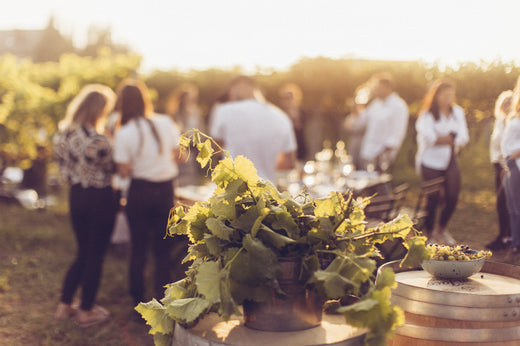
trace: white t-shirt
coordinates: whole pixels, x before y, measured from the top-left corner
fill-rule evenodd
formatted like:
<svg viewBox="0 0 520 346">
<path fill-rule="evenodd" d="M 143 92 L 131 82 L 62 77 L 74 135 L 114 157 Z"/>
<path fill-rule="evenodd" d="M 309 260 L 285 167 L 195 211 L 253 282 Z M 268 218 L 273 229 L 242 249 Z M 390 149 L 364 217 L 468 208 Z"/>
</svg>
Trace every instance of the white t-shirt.
<svg viewBox="0 0 520 346">
<path fill-rule="evenodd" d="M 223 104 L 216 108 L 210 130 L 211 137 L 223 141 L 225 149 L 229 151 L 233 158 L 239 155 L 243 155 L 253 162 L 260 178 L 274 182 L 278 155 L 282 153 L 288 153 L 296 150 L 296 143 L 294 131 L 290 119 L 281 110 L 272 105 L 251 99 Z"/>
<path fill-rule="evenodd" d="M 520 150 L 520 116 L 514 116 L 508 120 L 504 130 L 504 134 L 502 142 L 502 152 L 505 157 L 509 156 Z M 515 160 L 517 166 L 520 171 L 520 158 Z"/>
<path fill-rule="evenodd" d="M 132 167 L 132 178 L 145 180 L 153 182 L 162 182 L 172 179 L 178 175 L 178 168 L 173 157 L 173 150 L 177 148 L 180 132 L 178 128 L 172 120 L 168 116 L 162 115 L 154 115 L 150 119 L 153 123 L 161 140 L 162 152 L 159 154 L 159 148 L 153 134 L 149 123 L 143 118 L 132 120 L 123 126 L 116 132 L 114 140 L 114 159 L 116 163 L 131 163 Z"/>
<path fill-rule="evenodd" d="M 409 114 L 407 104 L 395 92 L 384 99 L 375 99 L 369 105 L 359 116 L 358 120 L 361 124 L 356 127 L 365 126 L 365 133 L 362 141 L 360 154 L 362 159 L 367 160 L 372 160 L 382 153 L 385 148 L 392 148 L 392 160 L 394 159 L 405 137 L 408 125 Z"/>
<path fill-rule="evenodd" d="M 439 137 L 446 136 L 452 133 L 456 133 L 455 142 L 455 147 L 458 149 L 466 145 L 469 141 L 469 135 L 464 112 L 460 106 L 454 105 L 451 117 L 447 117 L 441 113 L 439 120 L 435 121 L 433 114 L 429 112 L 424 113 L 419 116 L 416 123 L 418 150 L 416 156 L 416 168 L 419 173 L 421 164 L 429 168 L 439 170 L 444 170 L 448 167 L 451 157 L 451 145 L 434 145 Z"/>
</svg>

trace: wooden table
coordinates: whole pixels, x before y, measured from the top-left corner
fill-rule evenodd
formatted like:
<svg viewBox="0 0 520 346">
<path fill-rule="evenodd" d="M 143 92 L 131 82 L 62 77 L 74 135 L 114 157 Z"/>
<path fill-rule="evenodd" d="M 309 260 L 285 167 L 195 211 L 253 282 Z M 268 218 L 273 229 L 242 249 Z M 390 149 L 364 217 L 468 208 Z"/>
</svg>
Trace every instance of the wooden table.
<svg viewBox="0 0 520 346">
<path fill-rule="evenodd" d="M 177 324 L 175 328 L 173 346 L 217 346 L 232 345 L 255 346 L 290 346 L 333 345 L 337 346 L 352 345 L 362 345 L 366 332 L 365 330 L 352 327 L 345 323 L 343 315 L 334 315 L 324 314 L 321 326 L 301 331 L 287 332 L 268 332 L 251 329 L 244 326 L 242 318 L 235 318 L 225 322 L 217 314 L 212 313 L 201 320 L 195 327 L 188 329 L 183 328 Z"/>
</svg>

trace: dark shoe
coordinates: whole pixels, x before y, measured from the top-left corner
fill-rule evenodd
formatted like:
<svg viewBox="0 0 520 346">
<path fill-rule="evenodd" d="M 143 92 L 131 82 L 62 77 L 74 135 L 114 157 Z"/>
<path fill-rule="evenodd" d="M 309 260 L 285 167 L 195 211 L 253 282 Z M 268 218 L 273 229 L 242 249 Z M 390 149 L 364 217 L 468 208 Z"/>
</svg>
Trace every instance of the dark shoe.
<svg viewBox="0 0 520 346">
<path fill-rule="evenodd" d="M 498 238 L 493 241 L 487 244 L 485 247 L 491 250 L 495 251 L 504 249 L 507 245 L 499 238 Z"/>
</svg>

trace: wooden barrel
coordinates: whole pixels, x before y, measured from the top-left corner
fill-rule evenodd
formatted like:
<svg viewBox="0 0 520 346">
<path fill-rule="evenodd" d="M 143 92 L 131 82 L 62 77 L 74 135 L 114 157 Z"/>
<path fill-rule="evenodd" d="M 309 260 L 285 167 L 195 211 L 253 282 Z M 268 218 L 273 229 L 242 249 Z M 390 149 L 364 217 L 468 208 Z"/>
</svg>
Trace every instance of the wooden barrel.
<svg viewBox="0 0 520 346">
<path fill-rule="evenodd" d="M 405 324 L 397 329 L 396 334 L 387 344 L 394 346 L 421 345 L 520 345 L 520 267 L 511 265 L 487 261 L 480 272 L 466 279 L 459 280 L 437 279 L 421 269 L 412 270 L 400 268 L 397 261 L 388 263 L 380 268 L 391 267 L 396 273 L 397 286 L 393 291 L 391 302 L 405 311 Z"/>
</svg>

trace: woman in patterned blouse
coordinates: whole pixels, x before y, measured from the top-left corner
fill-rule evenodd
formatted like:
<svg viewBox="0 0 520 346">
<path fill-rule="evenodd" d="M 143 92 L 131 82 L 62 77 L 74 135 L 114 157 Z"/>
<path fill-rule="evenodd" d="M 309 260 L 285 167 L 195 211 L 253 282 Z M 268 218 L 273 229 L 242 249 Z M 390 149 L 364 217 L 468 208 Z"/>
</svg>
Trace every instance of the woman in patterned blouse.
<svg viewBox="0 0 520 346">
<path fill-rule="evenodd" d="M 102 85 L 88 85 L 82 89 L 69 105 L 65 118 L 60 124 L 60 131 L 54 139 L 55 153 L 62 175 L 70 185 L 69 201 L 71 220 L 77 243 L 77 254 L 65 277 L 60 302 L 55 314 L 57 320 L 72 317 L 82 326 L 87 326 L 107 320 L 110 312 L 94 303 L 100 281 L 103 260 L 109 241 L 113 227 L 116 208 L 115 198 L 111 186 L 111 180 L 114 168 L 111 145 L 108 140 L 101 132 L 109 111 L 113 108 L 115 96 L 112 90 Z M 73 296 L 79 287 L 81 287 L 81 302 L 78 308 L 72 305 Z"/>
</svg>

